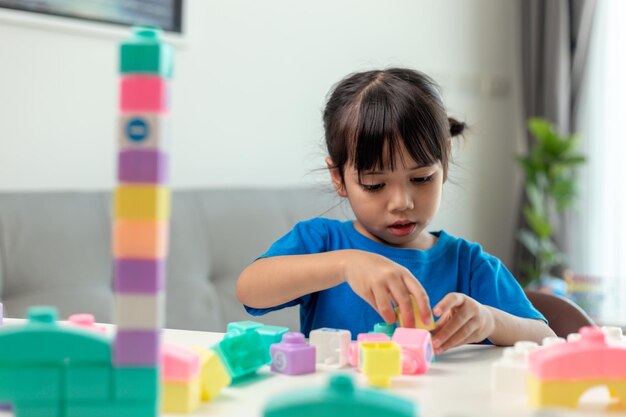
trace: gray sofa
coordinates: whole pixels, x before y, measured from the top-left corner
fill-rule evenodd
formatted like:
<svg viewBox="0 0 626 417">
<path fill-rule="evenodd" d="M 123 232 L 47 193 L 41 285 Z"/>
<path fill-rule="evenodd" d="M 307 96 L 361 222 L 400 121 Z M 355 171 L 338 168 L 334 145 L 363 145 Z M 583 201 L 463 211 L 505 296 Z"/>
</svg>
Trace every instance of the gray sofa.
<svg viewBox="0 0 626 417">
<path fill-rule="evenodd" d="M 234 284 L 241 270 L 298 221 L 320 215 L 343 219 L 351 215 L 350 208 L 329 190 L 313 189 L 206 189 L 173 191 L 170 245 L 167 273 L 166 327 L 199 330 L 224 331 L 227 322 L 252 319 L 234 297 Z M 112 322 L 112 317 L 111 192 L 0 192 L 0 295 L 7 317 L 24 317 L 27 307 L 33 305 L 52 305 L 58 307 L 61 318 L 76 313 L 93 313 L 99 322 Z M 299 330 L 299 312 L 297 307 L 269 314 L 257 320 L 268 324 L 283 325 Z"/>
</svg>

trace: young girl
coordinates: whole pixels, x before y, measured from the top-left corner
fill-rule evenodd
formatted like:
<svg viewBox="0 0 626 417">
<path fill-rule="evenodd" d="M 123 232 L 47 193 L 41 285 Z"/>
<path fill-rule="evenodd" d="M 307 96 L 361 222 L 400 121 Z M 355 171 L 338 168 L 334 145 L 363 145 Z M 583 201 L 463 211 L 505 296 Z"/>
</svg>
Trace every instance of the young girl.
<svg viewBox="0 0 626 417">
<path fill-rule="evenodd" d="M 259 315 L 289 306 L 300 305 L 301 331 L 307 335 L 312 329 L 327 327 L 351 330 L 352 336 L 370 331 L 382 319 L 388 323 L 397 321 L 393 306 L 398 306 L 403 323 L 409 327 L 414 325 L 410 295 L 415 297 L 423 322 L 430 323 L 430 308 L 437 319 L 433 342 L 436 354 L 465 343 L 488 341 L 498 345 L 510 345 L 519 340 L 541 341 L 543 337 L 554 335 L 539 312 L 531 305 L 513 276 L 498 259 L 484 252 L 480 245 L 449 235 L 444 231 L 430 232 L 426 229 L 439 208 L 443 184 L 447 179 L 452 137 L 462 134 L 465 125 L 447 116 L 435 83 L 422 73 L 407 69 L 389 69 L 351 74 L 341 81 L 331 94 L 323 115 L 328 156 L 326 162 L 337 195 L 348 199 L 356 220 L 345 222 L 321 218 L 301 222 L 240 274 L 236 288 L 237 297 L 251 315 Z"/>
</svg>

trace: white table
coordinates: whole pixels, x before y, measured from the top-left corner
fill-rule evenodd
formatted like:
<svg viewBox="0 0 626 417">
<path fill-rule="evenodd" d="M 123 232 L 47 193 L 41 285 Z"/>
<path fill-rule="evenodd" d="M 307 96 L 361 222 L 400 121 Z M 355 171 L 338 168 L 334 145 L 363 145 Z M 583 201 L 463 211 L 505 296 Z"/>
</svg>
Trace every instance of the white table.
<svg viewBox="0 0 626 417">
<path fill-rule="evenodd" d="M 496 416 L 500 417 L 535 416 L 547 417 L 556 416 L 584 416 L 609 415 L 596 410 L 592 411 L 583 409 L 571 412 L 562 410 L 532 410 L 522 395 L 504 397 L 492 395 L 491 386 L 491 363 L 502 355 L 502 348 L 476 345 L 467 345 L 452 350 L 438 357 L 425 375 L 396 377 L 387 391 L 418 402 L 419 416 L 430 417 L 483 417 Z M 241 384 L 223 389 L 218 397 L 210 402 L 202 403 L 193 416 L 229 417 L 261 417 L 265 405 L 269 398 L 298 388 L 326 386 L 330 372 L 343 372 L 355 375 L 357 385 L 363 387 L 367 386 L 363 377 L 350 367 L 337 370 L 318 366 L 318 371 L 312 375 L 290 376 L 270 372 L 268 365 L 258 370 L 258 377 Z M 165 340 L 182 345 L 191 346 L 209 346 L 222 339 L 223 333 L 178 330 L 166 329 L 164 333 Z M 6 412 L 0 412 L 1 417 L 13 415 Z M 625 416 L 612 412 L 610 416 Z M 9 324 L 22 320 L 8 320 Z"/>
</svg>

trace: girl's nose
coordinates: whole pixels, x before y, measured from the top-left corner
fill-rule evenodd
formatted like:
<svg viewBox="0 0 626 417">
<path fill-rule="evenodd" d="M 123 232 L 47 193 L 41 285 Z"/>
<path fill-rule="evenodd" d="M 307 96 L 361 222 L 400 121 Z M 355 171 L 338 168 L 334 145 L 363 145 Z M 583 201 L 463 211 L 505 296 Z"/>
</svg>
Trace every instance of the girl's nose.
<svg viewBox="0 0 626 417">
<path fill-rule="evenodd" d="M 389 211 L 396 212 L 400 212 L 413 209 L 414 208 L 414 204 L 412 196 L 410 192 L 405 186 L 399 186 L 392 190 L 389 201 Z"/>
</svg>

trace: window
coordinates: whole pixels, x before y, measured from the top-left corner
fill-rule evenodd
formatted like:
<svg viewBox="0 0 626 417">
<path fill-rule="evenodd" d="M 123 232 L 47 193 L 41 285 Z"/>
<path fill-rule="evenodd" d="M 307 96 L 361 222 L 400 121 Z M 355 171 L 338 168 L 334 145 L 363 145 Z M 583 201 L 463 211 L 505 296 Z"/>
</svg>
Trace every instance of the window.
<svg viewBox="0 0 626 417">
<path fill-rule="evenodd" d="M 600 317 L 602 321 L 626 326 L 626 183 L 623 179 L 626 174 L 626 134 L 624 108 L 626 92 L 626 27 L 622 21 L 626 13 L 626 3 L 621 0 L 598 1 L 588 65 L 582 93 L 579 115 L 579 129 L 582 139 L 581 147 L 585 150 L 588 160 L 580 175 L 581 194 L 579 220 L 574 223 L 577 239 L 575 252 L 571 258 L 574 270 L 588 276 L 601 278 L 601 292 L 603 299 Z"/>
<path fill-rule="evenodd" d="M 156 26 L 165 31 L 182 33 L 182 0 L 82 0 L 78 1 L 62 0 L 0 0 L 0 7 L 78 19 L 111 23 L 123 25 L 145 25 Z"/>
</svg>

